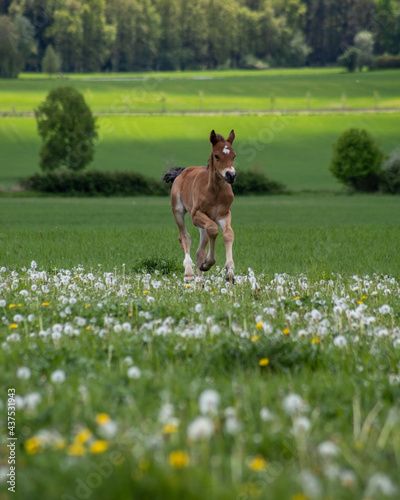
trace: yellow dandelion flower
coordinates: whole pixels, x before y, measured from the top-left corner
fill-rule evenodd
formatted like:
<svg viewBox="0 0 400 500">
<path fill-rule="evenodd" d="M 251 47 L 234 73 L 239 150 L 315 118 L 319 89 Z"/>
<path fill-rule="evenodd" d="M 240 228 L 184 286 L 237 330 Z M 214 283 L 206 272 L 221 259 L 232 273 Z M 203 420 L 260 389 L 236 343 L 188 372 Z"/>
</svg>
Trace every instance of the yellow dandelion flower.
<svg viewBox="0 0 400 500">
<path fill-rule="evenodd" d="M 267 366 L 269 363 L 270 362 L 269 358 L 263 358 L 259 360 L 259 366 Z"/>
<path fill-rule="evenodd" d="M 142 458 L 139 462 L 138 464 L 139 468 L 141 471 L 145 471 L 149 469 L 150 465 L 150 461 L 148 459 L 144 458 Z"/>
<path fill-rule="evenodd" d="M 56 450 L 60 450 L 64 448 L 65 448 L 65 440 L 63 438 L 59 438 L 53 443 L 52 448 Z"/>
<path fill-rule="evenodd" d="M 296 296 L 295 299 L 295 300 L 299 300 L 300 298 L 300 296 Z"/>
<path fill-rule="evenodd" d="M 290 334 L 290 330 L 289 328 L 285 328 L 283 331 L 284 336 L 285 335 L 289 335 Z"/>
<path fill-rule="evenodd" d="M 87 325 L 86 330 L 91 330 L 91 328 L 92 327 L 88 326 Z"/>
<path fill-rule="evenodd" d="M 165 424 L 163 428 L 163 433 L 165 434 L 169 434 L 177 432 L 178 428 L 178 426 L 174 424 Z"/>
<path fill-rule="evenodd" d="M 146 290 L 142 293 L 146 294 L 151 293 L 147 290 Z"/>
<path fill-rule="evenodd" d="M 190 284 L 186 284 L 186 288 L 190 288 Z"/>
<path fill-rule="evenodd" d="M 22 304 L 18 304 L 18 307 L 22 307 Z"/>
<path fill-rule="evenodd" d="M 16 323 L 12 323 L 9 328 L 12 329 L 14 329 L 18 327 L 18 324 Z"/>
<path fill-rule="evenodd" d="M 189 456 L 187 452 L 177 450 L 179 451 L 174 451 L 170 453 L 169 458 L 169 462 L 172 467 L 178 468 L 182 468 L 188 465 L 189 461 Z"/>
<path fill-rule="evenodd" d="M 30 454 L 36 454 L 40 449 L 42 445 L 42 442 L 40 438 L 36 436 L 33 436 L 25 442 L 24 446 L 27 453 Z"/>
<path fill-rule="evenodd" d="M 82 444 L 89 440 L 92 436 L 92 432 L 88 429 L 86 428 L 81 431 L 75 436 L 74 441 L 76 443 Z"/>
<path fill-rule="evenodd" d="M 15 308 L 17 306 L 14 304 L 10 304 L 9 307 L 9 309 Z"/>
<path fill-rule="evenodd" d="M 67 454 L 73 456 L 81 456 L 85 454 L 86 452 L 86 450 L 84 446 L 80 443 L 75 443 L 67 447 Z"/>
<path fill-rule="evenodd" d="M 358 303 L 359 304 L 363 304 L 363 301 L 359 300 Z"/>
<path fill-rule="evenodd" d="M 43 301 L 42 306 L 49 306 L 50 305 L 49 302 L 44 302 Z"/>
<path fill-rule="evenodd" d="M 309 500 L 309 496 L 308 498 L 304 493 L 298 493 L 300 494 L 296 494 L 292 496 L 291 500 Z"/>
<path fill-rule="evenodd" d="M 319 339 L 316 337 L 312 339 L 311 343 L 313 344 L 317 344 L 319 343 Z"/>
<path fill-rule="evenodd" d="M 101 413 L 96 415 L 96 423 L 100 425 L 103 425 L 111 421 L 111 419 L 109 415 L 105 413 Z"/>
<path fill-rule="evenodd" d="M 249 468 L 254 471 L 263 471 L 267 469 L 268 464 L 267 462 L 261 454 L 259 454 L 253 458 L 250 462 L 249 464 Z"/>
<path fill-rule="evenodd" d="M 260 322 L 256 324 L 256 329 L 261 329 L 263 327 L 263 323 L 261 322 Z"/>
<path fill-rule="evenodd" d="M 252 336 L 250 340 L 253 342 L 257 341 L 258 339 L 259 341 L 259 337 L 257 335 L 253 335 L 255 336 Z"/>
<path fill-rule="evenodd" d="M 363 295 L 362 298 L 363 299 L 367 299 L 367 296 Z"/>
<path fill-rule="evenodd" d="M 91 307 L 91 304 L 86 304 L 85 307 L 86 310 L 88 308 Z"/>
<path fill-rule="evenodd" d="M 128 317 L 132 317 L 132 313 L 128 313 Z"/>
<path fill-rule="evenodd" d="M 90 444 L 90 452 L 94 454 L 99 454 L 105 452 L 108 448 L 108 443 L 104 440 L 96 440 Z"/>
<path fill-rule="evenodd" d="M 80 277 L 81 276 L 77 275 L 76 274 L 75 279 L 79 279 Z"/>
</svg>

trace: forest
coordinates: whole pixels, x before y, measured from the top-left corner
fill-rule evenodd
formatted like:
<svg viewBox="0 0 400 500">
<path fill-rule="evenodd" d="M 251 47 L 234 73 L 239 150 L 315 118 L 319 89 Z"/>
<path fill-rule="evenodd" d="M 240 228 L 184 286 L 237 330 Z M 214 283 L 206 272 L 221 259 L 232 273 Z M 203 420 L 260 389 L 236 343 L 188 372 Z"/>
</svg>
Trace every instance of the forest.
<svg viewBox="0 0 400 500">
<path fill-rule="evenodd" d="M 332 65 L 353 44 L 356 33 L 368 31 L 373 34 L 374 54 L 400 54 L 400 0 L 198 0 L 194 2 L 187 0 L 0 0 L 0 77 L 16 77 L 20 71 L 42 71 L 42 64 L 46 51 L 50 50 L 52 57 L 58 58 L 60 70 L 64 72 L 78 72 L 205 69 L 224 68 L 258 68 Z"/>
</svg>

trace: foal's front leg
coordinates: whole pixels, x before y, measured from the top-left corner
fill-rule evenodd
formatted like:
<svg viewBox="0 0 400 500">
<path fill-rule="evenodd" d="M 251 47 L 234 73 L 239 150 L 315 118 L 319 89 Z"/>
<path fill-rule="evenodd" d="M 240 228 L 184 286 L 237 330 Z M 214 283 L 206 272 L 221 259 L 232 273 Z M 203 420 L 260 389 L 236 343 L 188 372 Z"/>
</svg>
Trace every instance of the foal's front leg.
<svg viewBox="0 0 400 500">
<path fill-rule="evenodd" d="M 198 253 L 199 260 L 198 258 L 197 264 L 199 271 L 208 271 L 215 263 L 215 241 L 218 234 L 218 228 L 217 224 L 213 221 L 204 213 L 198 210 L 192 213 L 193 224 L 201 229 L 205 230 L 208 238 L 209 244 L 209 251 L 204 261 L 200 263 L 200 257 L 204 255 L 202 245 L 202 243 L 208 244 L 204 238 L 200 243 Z"/>
<path fill-rule="evenodd" d="M 226 218 L 221 220 L 217 221 L 219 226 L 223 232 L 223 237 L 226 249 L 226 262 L 225 266 L 227 274 L 226 276 L 226 280 L 234 284 L 234 263 L 233 259 L 232 250 L 234 239 L 234 232 L 231 226 L 231 215 L 229 214 Z"/>
</svg>

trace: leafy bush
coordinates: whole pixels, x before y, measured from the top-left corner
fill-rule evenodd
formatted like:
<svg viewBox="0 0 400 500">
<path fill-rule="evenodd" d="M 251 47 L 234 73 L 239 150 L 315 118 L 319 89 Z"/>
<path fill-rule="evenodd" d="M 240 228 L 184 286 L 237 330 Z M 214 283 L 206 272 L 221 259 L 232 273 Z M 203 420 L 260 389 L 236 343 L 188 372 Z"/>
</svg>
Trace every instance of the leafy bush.
<svg viewBox="0 0 400 500">
<path fill-rule="evenodd" d="M 286 191 L 286 187 L 282 184 L 268 179 L 263 173 L 254 170 L 252 171 L 248 171 L 240 172 L 237 177 L 235 182 L 232 186 L 234 193 L 238 195 L 257 194 L 280 194 Z"/>
<path fill-rule="evenodd" d="M 80 92 L 71 86 L 62 86 L 51 90 L 45 100 L 35 112 L 39 134 L 44 141 L 40 152 L 40 166 L 43 171 L 51 171 L 63 166 L 73 170 L 81 170 L 94 159 L 94 141 L 97 137 L 97 131 L 96 120 Z"/>
<path fill-rule="evenodd" d="M 124 196 L 139 195 L 166 195 L 169 191 L 168 187 L 162 183 L 138 173 L 130 172 L 101 172 L 97 171 L 75 172 L 66 168 L 61 168 L 46 174 L 36 174 L 27 179 L 22 182 L 22 186 L 26 189 L 46 193 L 93 196 L 99 195 L 108 196 L 120 195 Z"/>
<path fill-rule="evenodd" d="M 377 191 L 379 183 L 379 175 L 384 156 L 380 147 L 373 137 L 365 130 L 352 128 L 344 132 L 333 146 L 333 155 L 329 169 L 336 178 L 342 183 L 359 191 Z"/>
<path fill-rule="evenodd" d="M 391 55 L 386 54 L 378 56 L 377 56 L 374 61 L 374 69 L 399 69 L 400 67 L 400 55 Z"/>
<path fill-rule="evenodd" d="M 356 69 L 358 65 L 358 61 L 360 56 L 360 50 L 355 47 L 352 46 L 347 49 L 342 55 L 338 57 L 337 61 L 339 65 L 344 67 L 350 72 L 354 72 Z"/>
<path fill-rule="evenodd" d="M 387 193 L 400 194 L 400 148 L 392 151 L 388 159 L 384 162 L 380 177 L 380 188 L 383 192 Z"/>
</svg>

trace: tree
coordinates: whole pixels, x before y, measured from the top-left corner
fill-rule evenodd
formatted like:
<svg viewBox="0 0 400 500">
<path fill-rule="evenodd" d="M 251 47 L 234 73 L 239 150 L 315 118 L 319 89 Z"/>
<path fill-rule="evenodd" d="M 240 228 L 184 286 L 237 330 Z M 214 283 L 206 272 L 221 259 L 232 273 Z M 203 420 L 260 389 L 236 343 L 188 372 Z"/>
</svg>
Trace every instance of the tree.
<svg viewBox="0 0 400 500">
<path fill-rule="evenodd" d="M 365 130 L 353 128 L 343 132 L 336 142 L 333 146 L 333 155 L 329 169 L 334 176 L 342 183 L 356 190 L 363 191 L 374 191 L 378 189 L 379 177 L 384 156 L 379 145 L 373 137 Z"/>
<path fill-rule="evenodd" d="M 73 170 L 81 170 L 94 159 L 94 142 L 97 137 L 97 129 L 96 120 L 80 92 L 71 86 L 63 86 L 51 90 L 45 100 L 35 112 L 39 134 L 44 141 L 40 152 L 40 167 L 45 171 L 50 171 L 63 166 Z"/>
<path fill-rule="evenodd" d="M 32 25 L 28 19 L 18 14 L 13 20 L 8 16 L 0 16 L 0 76 L 4 78 L 17 78 L 19 73 L 23 68 L 28 57 L 36 48 L 36 44 L 34 38 L 34 30 Z"/>
<path fill-rule="evenodd" d="M 42 72 L 50 74 L 55 74 L 60 72 L 61 66 L 61 59 L 58 53 L 54 50 L 52 45 L 50 43 L 46 49 L 42 62 Z"/>
<path fill-rule="evenodd" d="M 353 46 L 347 49 L 345 53 L 338 57 L 337 61 L 339 65 L 344 67 L 350 72 L 354 72 L 357 68 L 360 55 L 360 50 Z"/>
<path fill-rule="evenodd" d="M 355 47 L 359 50 L 358 66 L 360 70 L 366 65 L 370 67 L 372 65 L 373 61 L 374 35 L 370 32 L 365 30 L 359 32 L 355 35 L 354 42 Z"/>
</svg>

